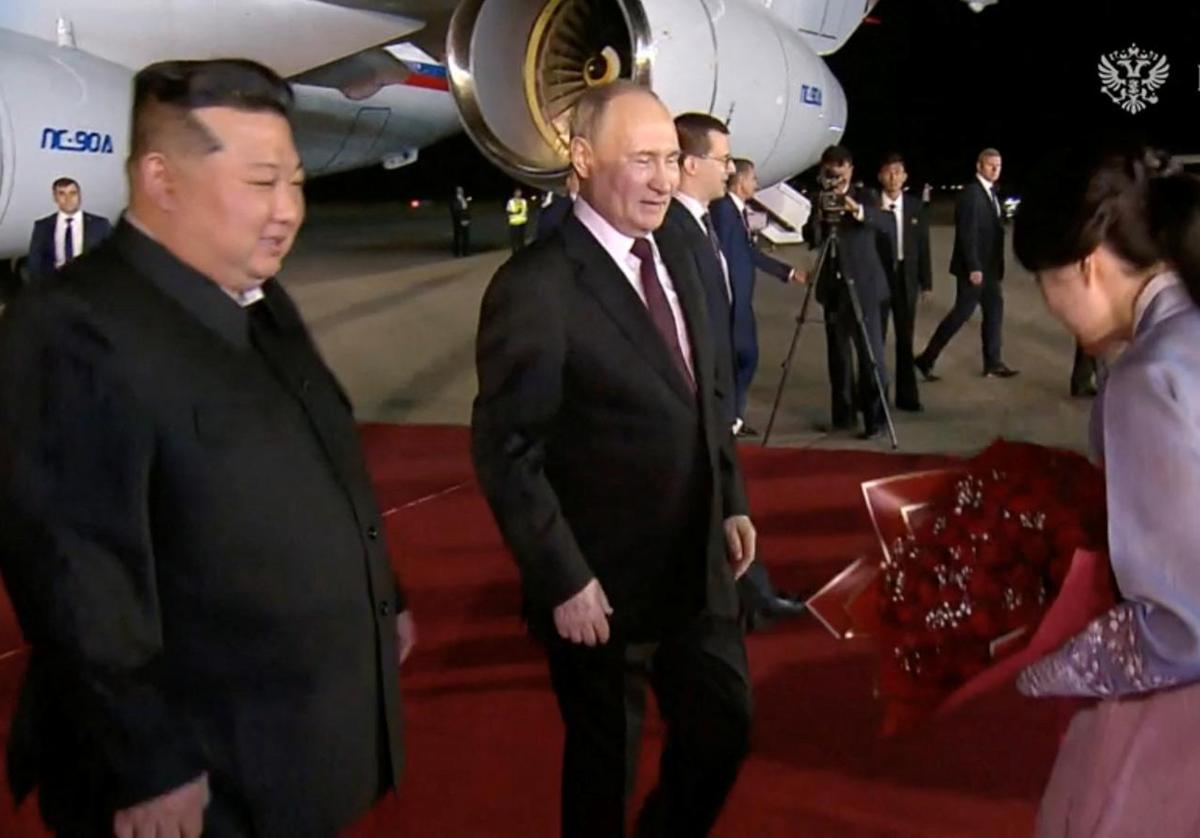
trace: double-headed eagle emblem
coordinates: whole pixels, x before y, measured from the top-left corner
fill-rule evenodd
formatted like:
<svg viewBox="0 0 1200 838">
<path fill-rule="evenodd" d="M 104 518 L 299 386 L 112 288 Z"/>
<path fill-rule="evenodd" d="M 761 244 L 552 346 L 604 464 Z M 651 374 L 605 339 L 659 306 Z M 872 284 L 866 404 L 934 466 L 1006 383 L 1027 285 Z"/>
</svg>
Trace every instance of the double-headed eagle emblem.
<svg viewBox="0 0 1200 838">
<path fill-rule="evenodd" d="M 1149 50 L 1141 49 L 1134 44 L 1127 49 L 1115 51 L 1101 57 L 1097 66 L 1102 84 L 1101 90 L 1115 103 L 1130 113 L 1137 113 L 1160 100 L 1156 91 L 1166 82 L 1170 68 L 1167 57 Z"/>
</svg>

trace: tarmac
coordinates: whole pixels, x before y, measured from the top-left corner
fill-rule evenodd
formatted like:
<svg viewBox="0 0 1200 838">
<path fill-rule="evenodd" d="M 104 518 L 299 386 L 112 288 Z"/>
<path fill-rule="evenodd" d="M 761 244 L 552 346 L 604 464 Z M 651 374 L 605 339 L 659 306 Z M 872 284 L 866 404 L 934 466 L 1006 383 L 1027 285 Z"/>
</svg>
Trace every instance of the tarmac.
<svg viewBox="0 0 1200 838">
<path fill-rule="evenodd" d="M 399 423 L 468 424 L 475 391 L 474 340 L 481 297 L 492 274 L 509 257 L 503 214 L 500 205 L 476 204 L 472 232 L 476 254 L 463 258 L 450 257 L 450 219 L 445 205 L 314 205 L 280 278 L 296 300 L 323 354 L 352 397 L 359 420 Z M 1090 400 L 1070 398 L 1068 384 L 1074 341 L 1047 312 L 1032 277 L 1009 255 L 1005 281 L 1004 360 L 1022 374 L 1012 379 L 983 378 L 978 311 L 944 352 L 936 367 L 941 381 L 921 384 L 922 414 L 893 411 L 901 451 L 970 454 L 997 437 L 1084 450 Z M 770 445 L 890 451 L 888 439 L 860 441 L 851 434 L 824 434 L 814 427 L 829 420 L 829 396 L 821 308 L 814 301 L 802 330 Z M 760 366 L 750 394 L 748 425 L 765 430 L 805 289 L 760 274 L 755 299 L 760 347 Z M 916 333 L 917 352 L 953 303 L 955 282 L 947 271 L 953 237 L 948 205 L 939 205 L 931 232 L 934 282 L 932 295 L 920 303 Z M 814 255 L 804 244 L 780 249 L 774 255 L 792 264 L 810 266 Z M 894 349 L 889 340 L 886 355 L 889 369 L 894 369 Z M 761 438 L 745 438 L 742 445 L 761 444 Z"/>
</svg>

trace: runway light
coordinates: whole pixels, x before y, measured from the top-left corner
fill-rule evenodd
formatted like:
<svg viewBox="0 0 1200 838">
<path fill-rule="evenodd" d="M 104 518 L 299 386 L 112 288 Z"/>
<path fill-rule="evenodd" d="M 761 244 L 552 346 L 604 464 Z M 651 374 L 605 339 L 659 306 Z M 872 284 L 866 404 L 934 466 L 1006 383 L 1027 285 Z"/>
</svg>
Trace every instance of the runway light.
<svg viewBox="0 0 1200 838">
<path fill-rule="evenodd" d="M 413 209 L 417 209 L 420 207 L 421 203 L 419 199 L 412 199 L 410 202 L 410 207 Z"/>
</svg>

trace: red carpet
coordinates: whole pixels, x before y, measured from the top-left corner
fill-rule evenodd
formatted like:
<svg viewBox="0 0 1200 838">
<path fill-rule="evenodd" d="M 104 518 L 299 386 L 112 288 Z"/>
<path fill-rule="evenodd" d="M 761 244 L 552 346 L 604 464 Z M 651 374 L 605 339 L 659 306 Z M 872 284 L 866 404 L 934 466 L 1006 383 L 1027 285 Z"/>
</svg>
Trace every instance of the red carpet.
<svg viewBox="0 0 1200 838">
<path fill-rule="evenodd" d="M 464 428 L 367 426 L 363 433 L 391 536 L 418 622 L 419 646 L 404 670 L 408 761 L 400 794 L 383 802 L 349 833 L 355 836 L 553 836 L 557 828 L 560 723 L 540 653 L 524 636 L 516 615 L 519 598 L 517 576 L 472 479 Z M 876 738 L 880 710 L 871 696 L 872 666 L 869 649 L 833 640 L 813 619 L 804 618 L 749 638 L 756 711 L 753 748 L 715 834 L 721 836 L 1028 836 L 1035 806 L 1054 754 L 1054 706 L 998 694 L 941 723 L 890 741 Z M 853 452 L 770 450 L 742 448 L 762 556 L 779 588 L 812 590 L 874 544 L 858 486 L 865 479 L 939 464 L 938 458 Z M 7 604 L 0 598 L 0 743 L 5 739 L 25 656 Z M 0 836 L 43 836 L 31 802 L 14 814 L 6 788 L 0 792 Z M 651 723 L 644 748 L 639 795 L 652 783 L 661 730 Z"/>
</svg>

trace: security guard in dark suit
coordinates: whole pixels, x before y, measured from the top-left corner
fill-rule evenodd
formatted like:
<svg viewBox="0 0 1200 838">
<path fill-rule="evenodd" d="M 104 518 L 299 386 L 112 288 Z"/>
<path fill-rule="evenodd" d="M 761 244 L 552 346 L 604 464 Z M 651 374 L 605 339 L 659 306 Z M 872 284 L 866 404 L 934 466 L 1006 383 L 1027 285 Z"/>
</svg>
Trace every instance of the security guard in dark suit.
<svg viewBox="0 0 1200 838">
<path fill-rule="evenodd" d="M 314 347 L 288 295 L 274 278 L 303 218 L 302 173 L 288 124 L 291 91 L 273 72 L 247 61 L 213 61 L 152 64 L 136 76 L 130 207 L 110 239 L 16 301 L 0 327 L 0 567 L 32 655 L 10 743 L 10 776 L 19 795 L 37 785 L 43 815 L 51 829 L 69 835 L 331 835 L 366 809 L 399 777 L 402 760 L 397 666 L 414 640 L 412 621 L 392 573 L 349 402 Z"/>
</svg>

